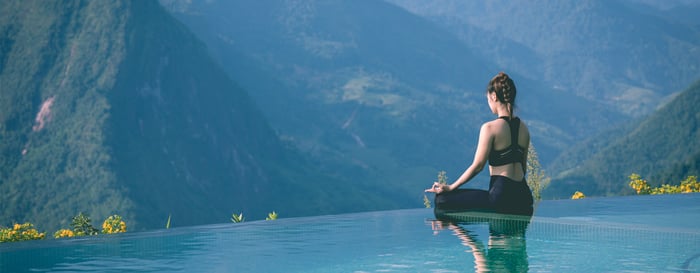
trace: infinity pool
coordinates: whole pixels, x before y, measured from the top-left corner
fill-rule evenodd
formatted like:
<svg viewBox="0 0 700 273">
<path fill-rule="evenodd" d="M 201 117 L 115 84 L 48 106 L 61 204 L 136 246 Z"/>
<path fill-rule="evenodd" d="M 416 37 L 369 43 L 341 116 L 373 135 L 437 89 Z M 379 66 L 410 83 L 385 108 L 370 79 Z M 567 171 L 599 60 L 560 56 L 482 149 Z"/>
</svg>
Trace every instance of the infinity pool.
<svg viewBox="0 0 700 273">
<path fill-rule="evenodd" d="M 529 219 L 503 217 L 496 215 L 459 214 L 455 221 L 436 221 L 431 209 L 417 209 L 375 212 L 240 223 L 232 223 L 66 240 L 50 240 L 0 244 L 0 272 L 470 272 L 479 271 L 508 272 L 700 272 L 700 194 L 595 198 L 578 200 L 543 201 L 538 204 L 534 216 Z"/>
</svg>

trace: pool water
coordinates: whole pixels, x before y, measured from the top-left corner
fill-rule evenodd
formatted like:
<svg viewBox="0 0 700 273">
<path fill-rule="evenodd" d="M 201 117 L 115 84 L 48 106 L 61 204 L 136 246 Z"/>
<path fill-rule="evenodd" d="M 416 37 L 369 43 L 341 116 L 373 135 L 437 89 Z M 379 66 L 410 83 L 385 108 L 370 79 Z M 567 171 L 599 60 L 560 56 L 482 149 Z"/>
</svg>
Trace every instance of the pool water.
<svg viewBox="0 0 700 273">
<path fill-rule="evenodd" d="M 0 244 L 0 272 L 473 272 L 477 271 L 512 272 L 700 272 L 700 194 L 598 198 L 539 202 L 533 217 L 528 219 L 482 214 L 459 214 L 454 221 L 437 221 L 431 209 L 413 209 L 299 218 L 281 218 L 275 221 L 232 223 L 73 239 L 51 240 Z"/>
</svg>

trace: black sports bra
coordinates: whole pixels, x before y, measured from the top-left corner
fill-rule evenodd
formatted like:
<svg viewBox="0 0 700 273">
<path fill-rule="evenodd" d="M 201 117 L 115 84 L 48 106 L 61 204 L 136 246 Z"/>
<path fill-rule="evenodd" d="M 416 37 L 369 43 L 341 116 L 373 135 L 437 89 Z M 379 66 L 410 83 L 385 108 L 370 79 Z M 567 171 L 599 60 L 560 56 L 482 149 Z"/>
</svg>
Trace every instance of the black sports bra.
<svg viewBox="0 0 700 273">
<path fill-rule="evenodd" d="M 498 150 L 493 149 L 490 151 L 488 160 L 490 166 L 500 166 L 512 163 L 521 163 L 524 171 L 526 166 L 525 152 L 525 148 L 518 145 L 518 136 L 520 124 L 520 118 L 498 117 L 508 122 L 510 128 L 511 134 L 511 145 L 505 149 L 497 151 Z"/>
</svg>

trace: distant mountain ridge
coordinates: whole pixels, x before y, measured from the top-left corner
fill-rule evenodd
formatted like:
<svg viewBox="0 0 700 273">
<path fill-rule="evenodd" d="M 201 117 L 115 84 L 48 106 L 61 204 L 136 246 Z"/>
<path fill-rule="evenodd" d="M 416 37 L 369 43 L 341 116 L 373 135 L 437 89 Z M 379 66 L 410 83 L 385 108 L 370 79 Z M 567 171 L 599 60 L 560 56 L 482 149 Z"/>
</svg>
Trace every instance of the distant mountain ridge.
<svg viewBox="0 0 700 273">
<path fill-rule="evenodd" d="M 700 53 L 697 49 L 700 42 L 700 20 L 694 17 L 694 22 L 670 19 L 671 10 L 651 12 L 654 8 L 639 3 L 644 2 L 671 6 L 678 10 L 693 6 L 690 1 L 654 1 L 624 0 L 546 1 L 535 3 L 516 1 L 474 1 L 442 0 L 436 1 L 388 0 L 449 29 L 473 48 L 482 52 L 502 65 L 530 77 L 536 78 L 559 91 L 570 93 L 602 103 L 623 116 L 639 117 L 651 112 L 665 98 L 684 89 L 700 76 Z"/>
</svg>

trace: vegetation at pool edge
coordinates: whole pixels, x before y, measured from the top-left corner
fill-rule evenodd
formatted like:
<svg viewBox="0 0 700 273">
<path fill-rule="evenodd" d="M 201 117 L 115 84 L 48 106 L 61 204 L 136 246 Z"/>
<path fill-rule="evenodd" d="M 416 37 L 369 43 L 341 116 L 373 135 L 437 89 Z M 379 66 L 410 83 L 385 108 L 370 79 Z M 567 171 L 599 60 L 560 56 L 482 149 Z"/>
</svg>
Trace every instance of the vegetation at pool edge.
<svg viewBox="0 0 700 273">
<path fill-rule="evenodd" d="M 234 213 L 233 215 L 232 213 L 231 221 L 234 223 L 240 223 L 245 221 L 245 219 L 243 215 L 243 213 L 238 214 L 238 215 Z"/>
<path fill-rule="evenodd" d="M 123 233 L 127 231 L 127 226 L 120 216 L 115 214 L 110 216 L 103 222 L 101 231 L 93 226 L 90 218 L 81 212 L 76 216 L 72 218 L 71 229 L 60 229 L 54 232 L 54 239 L 88 236 L 93 236 L 101 234 L 110 234 Z M 39 232 L 32 223 L 27 222 L 22 224 L 16 223 L 11 228 L 0 228 L 0 243 L 33 240 L 40 240 L 46 238 L 46 232 Z M 244 222 L 243 212 L 238 214 L 233 214 L 231 218 L 232 222 L 237 223 Z M 278 220 L 278 215 L 275 210 L 267 214 L 265 221 Z M 171 218 L 170 214 L 166 224 L 166 229 L 170 229 Z"/>
<path fill-rule="evenodd" d="M 72 229 L 60 229 L 54 233 L 54 238 L 68 238 L 84 236 L 94 236 L 100 234 L 109 234 L 122 233 L 127 231 L 127 227 L 121 216 L 115 214 L 110 216 L 103 222 L 101 231 L 93 226 L 90 218 L 81 212 L 77 216 L 73 217 L 71 224 Z M 629 176 L 630 181 L 629 186 L 635 190 L 638 195 L 655 195 L 664 194 L 695 193 L 700 192 L 700 184 L 697 180 L 697 176 L 689 176 L 677 185 L 663 184 L 658 187 L 652 188 L 646 180 L 642 179 L 640 175 L 634 173 Z M 16 223 L 11 228 L 0 228 L 0 243 L 33 240 L 40 240 L 46 238 L 46 232 L 40 232 L 34 227 L 32 223 L 27 222 L 22 224 Z M 233 213 L 231 218 L 231 222 L 238 223 L 246 221 L 242 213 L 237 214 Z M 533 189 L 542 190 L 542 185 L 547 185 L 540 180 L 533 179 L 534 185 L 527 181 Z M 445 170 L 438 173 L 438 183 L 447 183 L 447 178 Z M 278 215 L 274 210 L 268 214 L 265 221 L 278 219 Z M 571 199 L 582 199 L 586 197 L 584 193 L 577 191 L 572 195 Z M 424 201 L 426 208 L 431 208 L 430 200 L 424 194 Z M 535 172 L 540 174 L 539 177 L 547 179 L 543 172 L 534 167 Z M 166 226 L 166 230 L 170 228 L 171 215 L 169 215 Z"/>
<path fill-rule="evenodd" d="M 630 180 L 629 185 L 631 187 L 635 190 L 638 195 L 649 195 L 666 194 L 689 193 L 700 192 L 700 184 L 697 180 L 697 176 L 688 176 L 680 182 L 680 185 L 661 184 L 659 187 L 653 188 L 648 184 L 646 180 L 642 179 L 640 175 L 634 173 L 629 176 Z"/>
<path fill-rule="evenodd" d="M 273 220 L 277 220 L 278 216 L 276 212 L 274 211 L 270 213 L 269 213 L 266 219 L 265 219 L 266 221 Z"/>
<path fill-rule="evenodd" d="M 441 184 L 447 184 L 447 179 L 446 172 L 444 171 L 439 171 L 437 177 L 437 182 Z M 431 208 L 431 203 L 429 199 L 425 193 L 423 197 L 424 206 L 427 208 Z"/>
<path fill-rule="evenodd" d="M 103 222 L 101 231 L 93 226 L 90 218 L 81 212 L 77 216 L 73 217 L 71 224 L 72 229 L 60 229 L 54 233 L 54 238 L 67 238 L 85 236 L 92 236 L 100 234 L 113 234 L 126 232 L 127 228 L 126 224 L 119 215 L 111 215 Z M 46 232 L 40 232 L 34 227 L 32 223 L 27 222 L 22 224 L 16 223 L 11 228 L 0 228 L 0 243 L 46 239 Z"/>
<path fill-rule="evenodd" d="M 571 199 L 584 199 L 586 197 L 585 194 L 579 191 L 577 191 L 572 195 Z"/>
<path fill-rule="evenodd" d="M 531 141 L 527 155 L 526 178 L 528 185 L 532 191 L 534 200 L 537 201 L 541 200 L 541 192 L 549 185 L 551 181 L 551 177 L 547 176 L 541 166 L 538 155 L 534 146 Z"/>
<path fill-rule="evenodd" d="M 12 242 L 30 240 L 36 240 L 45 238 L 45 233 L 40 233 L 35 229 L 31 223 L 19 224 L 15 223 L 12 228 L 0 228 L 0 243 L 5 242 Z"/>
<path fill-rule="evenodd" d="M 639 174 L 633 173 L 629 176 L 630 182 L 627 184 L 636 191 L 637 195 L 651 195 L 668 194 L 691 193 L 696 193 L 700 192 L 700 184 L 697 180 L 697 176 L 688 176 L 677 185 L 663 184 L 657 187 L 653 188 L 649 185 L 647 181 L 641 178 Z M 581 191 L 577 191 L 572 195 L 571 199 L 582 199 L 586 197 Z"/>
</svg>

